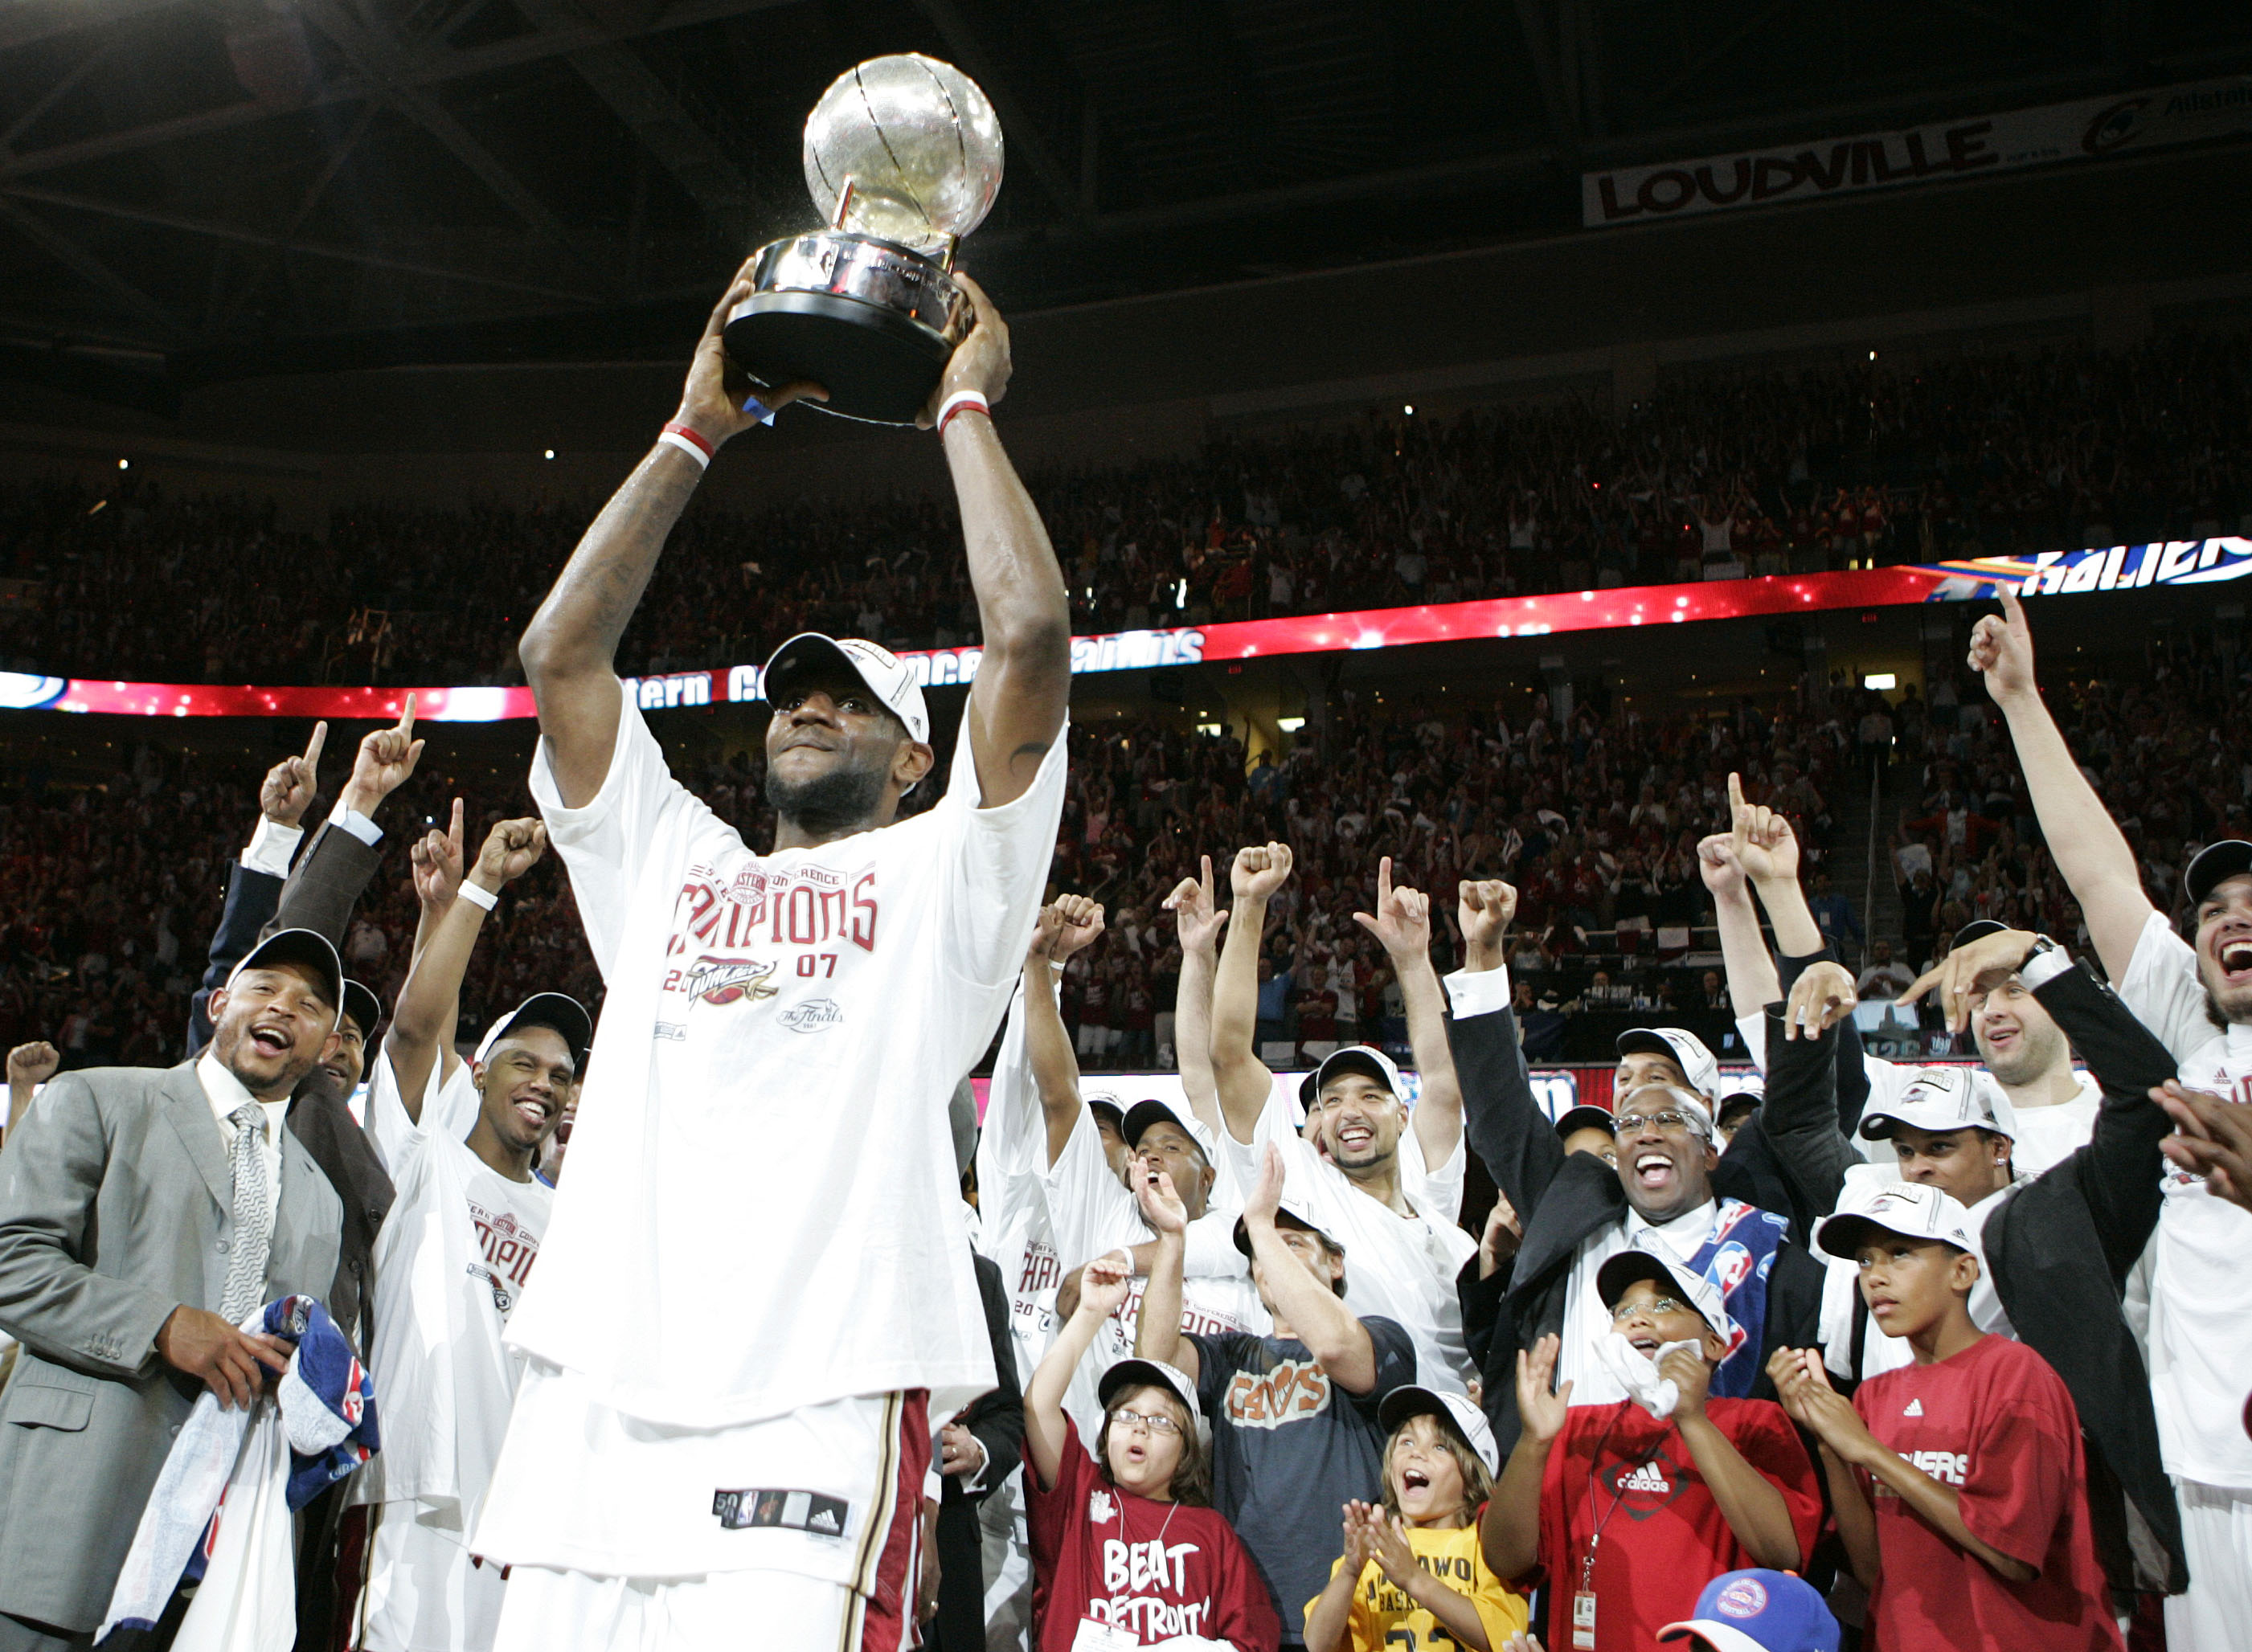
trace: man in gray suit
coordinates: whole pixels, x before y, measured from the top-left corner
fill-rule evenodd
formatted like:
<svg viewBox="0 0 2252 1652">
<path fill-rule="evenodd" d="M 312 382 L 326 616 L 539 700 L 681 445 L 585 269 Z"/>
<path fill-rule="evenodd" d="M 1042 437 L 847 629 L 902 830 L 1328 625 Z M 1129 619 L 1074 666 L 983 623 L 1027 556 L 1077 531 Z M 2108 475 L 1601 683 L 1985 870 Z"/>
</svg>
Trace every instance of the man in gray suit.
<svg viewBox="0 0 2252 1652">
<path fill-rule="evenodd" d="M 24 1345 L 17 1370 L 0 1398 L 0 1652 L 86 1646 L 101 1622 L 149 1494 L 201 1385 L 227 1406 L 247 1406 L 288 1361 L 288 1344 L 237 1329 L 266 1302 L 291 1293 L 323 1295 L 336 1275 L 344 1210 L 335 1190 L 283 1121 L 292 1093 L 337 1034 L 342 968 L 326 939 L 302 929 L 280 931 L 249 952 L 211 1003 L 216 1036 L 201 1059 L 169 1069 L 108 1068 L 68 1072 L 51 1082 L 0 1155 L 0 1326 Z"/>
</svg>

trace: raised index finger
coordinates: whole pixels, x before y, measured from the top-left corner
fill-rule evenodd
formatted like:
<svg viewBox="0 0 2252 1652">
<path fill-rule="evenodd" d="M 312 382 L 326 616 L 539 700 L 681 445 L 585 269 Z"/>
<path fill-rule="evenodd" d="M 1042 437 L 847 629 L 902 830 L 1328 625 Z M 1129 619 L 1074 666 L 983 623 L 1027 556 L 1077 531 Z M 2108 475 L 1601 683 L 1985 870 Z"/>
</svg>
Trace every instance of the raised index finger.
<svg viewBox="0 0 2252 1652">
<path fill-rule="evenodd" d="M 403 737 L 411 741 L 414 724 L 416 697 L 415 692 L 410 691 L 406 698 L 402 716 L 397 727 L 399 732 Z"/>
<path fill-rule="evenodd" d="M 1741 788 L 1740 774 L 1735 772 L 1731 772 L 1728 778 L 1728 794 L 1732 812 L 1745 807 L 1746 802 Z"/>
<path fill-rule="evenodd" d="M 327 726 L 325 720 L 316 721 L 302 758 L 309 775 L 316 768 L 325 743 Z"/>
</svg>

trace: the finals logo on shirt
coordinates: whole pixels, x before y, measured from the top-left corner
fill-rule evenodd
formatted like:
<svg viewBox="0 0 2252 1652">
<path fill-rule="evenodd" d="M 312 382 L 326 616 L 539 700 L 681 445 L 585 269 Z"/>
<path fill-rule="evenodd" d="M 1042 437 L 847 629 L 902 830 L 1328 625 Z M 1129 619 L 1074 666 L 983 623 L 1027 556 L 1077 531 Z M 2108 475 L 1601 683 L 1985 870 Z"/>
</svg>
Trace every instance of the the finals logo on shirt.
<svg viewBox="0 0 2252 1652">
<path fill-rule="evenodd" d="M 777 1018 L 791 1032 L 817 1036 L 845 1023 L 846 1011 L 822 984 L 849 979 L 856 962 L 876 950 L 880 913 L 875 870 L 868 864 L 845 871 L 814 864 L 775 870 L 747 855 L 741 862 L 721 867 L 701 862 L 690 866 L 676 901 L 661 990 L 671 1002 L 656 1024 L 658 1037 L 685 1040 L 692 1021 L 713 1015 L 736 1016 L 774 1000 L 788 998 Z"/>
</svg>

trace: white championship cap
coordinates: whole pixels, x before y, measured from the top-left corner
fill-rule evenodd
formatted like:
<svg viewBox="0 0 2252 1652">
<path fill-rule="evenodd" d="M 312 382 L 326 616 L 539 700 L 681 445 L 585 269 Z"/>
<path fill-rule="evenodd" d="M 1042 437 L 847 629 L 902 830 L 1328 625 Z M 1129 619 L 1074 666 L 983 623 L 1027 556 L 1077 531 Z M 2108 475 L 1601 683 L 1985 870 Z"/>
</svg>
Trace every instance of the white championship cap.
<svg viewBox="0 0 2252 1652">
<path fill-rule="evenodd" d="M 1411 1384 L 1388 1391 L 1380 1405 L 1379 1425 L 1389 1434 L 1414 1415 L 1430 1414 L 1442 1417 L 1479 1458 L 1491 1475 L 1500 1473 L 1500 1459 L 1496 1439 L 1486 1417 L 1465 1395 L 1442 1392 Z"/>
<path fill-rule="evenodd" d="M 1379 1047 L 1358 1044 L 1341 1047 L 1324 1058 L 1315 1070 L 1301 1080 L 1298 1091 L 1298 1109 L 1301 1121 L 1309 1115 L 1323 1086 L 1340 1073 L 1359 1072 L 1385 1085 L 1404 1106 L 1408 1100 L 1405 1084 L 1396 1063 Z"/>
<path fill-rule="evenodd" d="M 1622 1057 L 1638 1052 L 1669 1057 L 1679 1066 L 1692 1089 L 1706 1096 L 1714 1096 L 1719 1081 L 1719 1063 L 1708 1048 L 1692 1033 L 1679 1028 L 1631 1028 L 1619 1034 L 1616 1042 L 1616 1053 Z"/>
<path fill-rule="evenodd" d="M 771 654 L 761 674 L 761 698 L 778 705 L 797 674 L 813 664 L 842 663 L 902 722 L 914 742 L 928 744 L 930 724 L 924 697 L 909 663 L 873 642 L 857 638 L 835 639 L 820 633 L 802 633 L 789 639 Z"/>
<path fill-rule="evenodd" d="M 2016 1140 L 2017 1127 L 2013 1108 L 1996 1079 L 1983 1068 L 1964 1065 L 1933 1065 L 1922 1068 L 1891 1103 L 1870 1108 L 1859 1123 L 1859 1135 L 1869 1140 L 1887 1140 L 1900 1124 L 1934 1133 L 1978 1128 Z"/>
<path fill-rule="evenodd" d="M 1968 1211 L 1957 1200 L 1933 1185 L 1908 1183 L 1849 1183 L 1837 1211 L 1817 1225 L 1813 1238 L 1818 1249 L 1852 1260 L 1864 1228 L 1873 1227 L 1914 1239 L 1940 1241 L 1975 1254 L 1977 1251 Z"/>
</svg>

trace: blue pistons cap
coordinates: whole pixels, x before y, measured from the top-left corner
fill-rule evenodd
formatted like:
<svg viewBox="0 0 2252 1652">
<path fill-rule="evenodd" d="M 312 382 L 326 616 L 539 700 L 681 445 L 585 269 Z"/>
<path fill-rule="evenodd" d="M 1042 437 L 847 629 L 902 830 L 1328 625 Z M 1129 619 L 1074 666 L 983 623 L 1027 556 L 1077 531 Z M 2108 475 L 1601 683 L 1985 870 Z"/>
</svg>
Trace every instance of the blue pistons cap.
<svg viewBox="0 0 2252 1652">
<path fill-rule="evenodd" d="M 930 723 L 924 697 L 911 664 L 874 642 L 858 638 L 836 639 L 819 633 L 802 633 L 785 641 L 769 657 L 761 676 L 761 696 L 770 704 L 778 704 L 787 696 L 800 674 L 816 665 L 844 665 L 905 725 L 911 739 L 921 745 L 929 742 Z"/>
<path fill-rule="evenodd" d="M 1699 1594 L 1692 1619 L 1666 1625 L 1656 1635 L 1662 1643 L 1693 1638 L 1714 1652 L 1838 1652 L 1840 1628 L 1819 1593 L 1804 1579 L 1786 1572 L 1754 1568 L 1725 1573 L 1709 1582 Z"/>
</svg>

